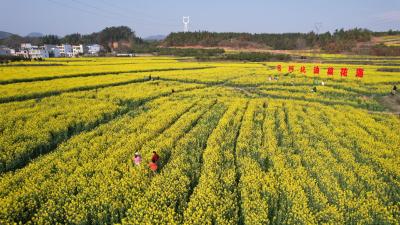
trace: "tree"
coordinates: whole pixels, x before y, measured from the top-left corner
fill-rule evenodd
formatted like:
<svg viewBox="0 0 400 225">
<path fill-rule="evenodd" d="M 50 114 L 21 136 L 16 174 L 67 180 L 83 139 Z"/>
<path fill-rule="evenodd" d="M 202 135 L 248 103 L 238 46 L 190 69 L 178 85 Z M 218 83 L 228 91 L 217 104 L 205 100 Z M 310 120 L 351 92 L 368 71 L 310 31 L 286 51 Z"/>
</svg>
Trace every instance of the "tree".
<svg viewBox="0 0 400 225">
<path fill-rule="evenodd" d="M 61 39 L 62 43 L 66 43 L 70 44 L 75 45 L 81 44 L 82 35 L 78 33 L 74 33 L 74 34 L 67 35 L 63 38 Z"/>
<path fill-rule="evenodd" d="M 129 42 L 132 44 L 133 42 L 136 38 L 135 34 L 129 27 L 125 26 L 120 26 L 118 27 L 108 27 L 104 29 L 99 33 L 98 37 L 99 43 L 109 50 L 115 48 L 111 45 L 115 42 L 124 41 Z"/>
<path fill-rule="evenodd" d="M 41 44 L 48 44 L 55 45 L 59 45 L 61 42 L 60 38 L 56 35 L 46 35 L 40 38 L 41 40 L 40 39 Z"/>
</svg>

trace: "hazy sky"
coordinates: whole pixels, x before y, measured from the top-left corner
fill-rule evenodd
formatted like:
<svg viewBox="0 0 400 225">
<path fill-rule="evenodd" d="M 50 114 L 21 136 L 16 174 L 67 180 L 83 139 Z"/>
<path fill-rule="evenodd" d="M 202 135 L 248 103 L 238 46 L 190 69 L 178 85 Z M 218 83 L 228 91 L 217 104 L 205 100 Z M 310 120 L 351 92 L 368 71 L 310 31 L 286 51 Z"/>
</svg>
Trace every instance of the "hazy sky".
<svg viewBox="0 0 400 225">
<path fill-rule="evenodd" d="M 25 35 L 31 32 L 62 35 L 78 32 L 84 34 L 98 31 L 108 26 L 123 25 L 129 26 L 141 37 L 158 34 L 167 34 L 173 31 L 183 31 L 182 16 L 190 16 L 189 31 L 202 30 L 225 32 L 234 31 L 258 33 L 307 32 L 315 29 L 315 23 L 322 23 L 321 32 L 333 30 L 337 28 L 346 28 L 361 27 L 379 31 L 394 29 L 400 30 L 400 0 L 281 0 L 277 1 L 267 0 L 185 0 L 144 0 L 140 1 L 136 0 L 0 0 L 0 30 Z"/>
</svg>

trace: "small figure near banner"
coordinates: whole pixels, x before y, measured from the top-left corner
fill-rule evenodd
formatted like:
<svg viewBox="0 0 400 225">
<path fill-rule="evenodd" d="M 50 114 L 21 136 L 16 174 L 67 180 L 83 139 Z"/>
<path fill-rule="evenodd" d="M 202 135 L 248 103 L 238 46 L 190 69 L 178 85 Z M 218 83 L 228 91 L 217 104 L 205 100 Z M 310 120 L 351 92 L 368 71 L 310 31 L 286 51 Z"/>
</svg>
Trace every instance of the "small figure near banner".
<svg viewBox="0 0 400 225">
<path fill-rule="evenodd" d="M 314 86 L 311 91 L 312 92 L 316 93 L 317 92 L 317 88 L 318 87 Z"/>
<path fill-rule="evenodd" d="M 391 93 L 392 95 L 396 95 L 397 93 L 397 87 L 398 86 L 394 85 L 392 90 Z"/>
</svg>

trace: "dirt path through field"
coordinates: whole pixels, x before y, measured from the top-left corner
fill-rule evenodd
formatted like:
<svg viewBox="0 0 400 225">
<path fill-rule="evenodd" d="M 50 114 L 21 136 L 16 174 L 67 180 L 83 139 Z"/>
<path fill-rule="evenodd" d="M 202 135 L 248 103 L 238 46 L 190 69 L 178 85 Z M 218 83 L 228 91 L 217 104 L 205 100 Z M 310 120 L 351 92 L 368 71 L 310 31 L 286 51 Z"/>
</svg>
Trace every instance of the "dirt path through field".
<svg viewBox="0 0 400 225">
<path fill-rule="evenodd" d="M 389 95 L 382 97 L 379 101 L 381 104 L 388 108 L 392 112 L 395 114 L 396 114 L 400 115 L 400 94 L 398 93 L 395 95 Z"/>
</svg>

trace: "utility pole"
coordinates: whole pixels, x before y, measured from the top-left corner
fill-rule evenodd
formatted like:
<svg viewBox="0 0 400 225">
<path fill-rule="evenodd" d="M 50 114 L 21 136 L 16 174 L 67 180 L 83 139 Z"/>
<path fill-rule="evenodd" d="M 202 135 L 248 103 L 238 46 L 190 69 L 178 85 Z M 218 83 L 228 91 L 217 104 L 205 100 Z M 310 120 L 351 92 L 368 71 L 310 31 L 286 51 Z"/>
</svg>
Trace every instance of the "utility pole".
<svg viewBox="0 0 400 225">
<path fill-rule="evenodd" d="M 190 21 L 189 16 L 183 16 L 184 31 L 184 32 L 188 32 L 189 31 L 188 26 Z"/>
</svg>

